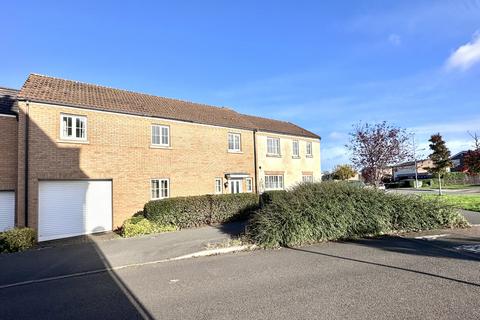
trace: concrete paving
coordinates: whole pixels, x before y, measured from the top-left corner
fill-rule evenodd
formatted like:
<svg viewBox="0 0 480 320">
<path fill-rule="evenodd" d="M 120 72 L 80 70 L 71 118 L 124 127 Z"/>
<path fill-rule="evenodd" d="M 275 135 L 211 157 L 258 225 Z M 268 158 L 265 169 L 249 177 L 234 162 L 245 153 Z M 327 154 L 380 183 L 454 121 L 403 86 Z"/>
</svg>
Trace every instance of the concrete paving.
<svg viewBox="0 0 480 320">
<path fill-rule="evenodd" d="M 4 289 L 0 289 L 0 314 L 2 319 L 32 319 L 37 318 L 60 319 L 135 319 L 139 318 L 150 319 L 480 319 L 480 254 L 470 253 L 457 248 L 463 244 L 480 243 L 480 227 L 462 230 L 439 230 L 442 236 L 435 240 L 418 239 L 426 235 L 439 234 L 434 231 L 397 237 L 384 237 L 346 242 L 332 242 L 300 248 L 284 248 L 277 250 L 262 250 L 127 268 L 116 272 L 102 273 Z"/>
</svg>

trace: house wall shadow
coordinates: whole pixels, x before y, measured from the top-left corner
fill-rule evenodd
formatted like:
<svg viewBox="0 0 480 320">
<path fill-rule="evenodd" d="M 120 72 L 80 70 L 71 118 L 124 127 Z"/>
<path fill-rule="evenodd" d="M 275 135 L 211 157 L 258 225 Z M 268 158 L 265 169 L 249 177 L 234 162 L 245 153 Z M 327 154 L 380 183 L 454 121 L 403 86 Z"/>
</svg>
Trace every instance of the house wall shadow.
<svg viewBox="0 0 480 320">
<path fill-rule="evenodd" d="M 154 319 L 150 313 L 112 268 L 108 260 L 91 237 L 84 237 L 79 243 L 67 245 L 55 244 L 49 248 L 47 242 L 43 248 L 22 253 L 0 255 L 0 312 L 2 319 L 63 319 L 67 318 L 76 319 Z M 12 287 L 3 287 L 10 284 L 23 283 Z"/>
<path fill-rule="evenodd" d="M 149 319 L 153 318 L 112 268 L 108 260 L 90 236 L 81 237 L 81 243 L 66 245 L 44 242 L 38 249 L 20 253 L 0 255 L 0 314 L 2 319 L 42 318 L 49 319 L 63 318 L 100 319 Z M 25 153 L 25 131 L 27 124 L 25 111 L 20 107 L 18 121 L 18 157 L 16 198 L 17 206 L 16 222 L 17 226 L 27 225 L 38 230 L 39 180 L 81 180 L 93 178 L 81 169 L 81 161 L 82 145 L 59 143 L 51 132 L 59 133 L 59 116 L 49 121 L 42 120 L 42 126 L 47 122 L 49 133 L 45 132 L 37 123 L 36 118 L 44 116 L 36 111 L 32 112 L 28 124 L 28 158 Z M 25 164 L 28 160 L 28 196 L 25 198 Z M 28 209 L 28 219 L 25 219 L 25 205 Z M 104 229 L 99 226 L 92 229 L 95 231 Z M 7 286 L 16 283 L 20 285 Z"/>
</svg>

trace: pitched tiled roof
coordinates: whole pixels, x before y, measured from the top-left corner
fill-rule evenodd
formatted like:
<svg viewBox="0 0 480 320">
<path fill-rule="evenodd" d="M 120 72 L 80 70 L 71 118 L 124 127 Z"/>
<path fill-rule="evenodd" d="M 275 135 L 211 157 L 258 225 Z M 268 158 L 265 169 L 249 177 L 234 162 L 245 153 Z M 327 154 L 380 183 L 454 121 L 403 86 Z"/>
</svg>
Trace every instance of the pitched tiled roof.
<svg viewBox="0 0 480 320">
<path fill-rule="evenodd" d="M 321 138 L 315 134 L 292 123 L 288 122 L 254 116 L 246 115 L 242 115 L 246 121 L 250 122 L 253 128 L 261 131 L 290 134 L 292 135 L 309 137 L 316 138 Z"/>
<path fill-rule="evenodd" d="M 18 99 L 50 103 L 54 103 L 91 109 L 171 119 L 190 122 L 236 128 L 267 131 L 318 138 L 318 136 L 293 124 L 286 122 L 244 115 L 228 108 L 219 107 L 138 93 L 79 82 L 50 77 L 36 74 L 31 74 L 26 81 L 18 95 Z"/>
<path fill-rule="evenodd" d="M 17 114 L 13 111 L 14 104 L 19 90 L 0 87 L 0 114 L 6 114 L 13 115 Z"/>
</svg>

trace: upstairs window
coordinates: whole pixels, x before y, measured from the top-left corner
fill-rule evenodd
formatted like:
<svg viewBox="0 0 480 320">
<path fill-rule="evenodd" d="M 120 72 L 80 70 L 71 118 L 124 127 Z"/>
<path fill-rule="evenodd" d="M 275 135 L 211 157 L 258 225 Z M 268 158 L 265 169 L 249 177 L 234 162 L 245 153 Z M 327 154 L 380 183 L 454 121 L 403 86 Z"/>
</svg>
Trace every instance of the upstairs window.
<svg viewBox="0 0 480 320">
<path fill-rule="evenodd" d="M 280 156 L 280 139 L 278 138 L 274 138 L 268 137 L 267 140 L 267 154 L 270 155 Z"/>
<path fill-rule="evenodd" d="M 228 136 L 228 151 L 231 152 L 241 152 L 241 135 L 238 133 L 229 133 Z"/>
<path fill-rule="evenodd" d="M 284 187 L 283 179 L 283 175 L 266 175 L 265 178 L 265 190 L 282 190 Z"/>
<path fill-rule="evenodd" d="M 86 127 L 87 125 L 87 119 L 85 116 L 65 115 L 61 115 L 61 139 L 70 140 L 86 141 L 87 137 Z"/>
<path fill-rule="evenodd" d="M 151 143 L 153 146 L 157 146 L 168 147 L 170 144 L 170 130 L 169 126 L 157 125 L 152 125 Z"/>
<path fill-rule="evenodd" d="M 297 140 L 293 140 L 292 145 L 292 156 L 295 157 L 299 157 L 299 141 Z"/>
<path fill-rule="evenodd" d="M 159 199 L 168 198 L 170 193 L 169 190 L 169 179 L 152 179 L 151 182 L 151 199 L 154 200 Z"/>
<path fill-rule="evenodd" d="M 306 145 L 306 155 L 309 157 L 313 157 L 312 142 L 307 142 Z"/>
</svg>

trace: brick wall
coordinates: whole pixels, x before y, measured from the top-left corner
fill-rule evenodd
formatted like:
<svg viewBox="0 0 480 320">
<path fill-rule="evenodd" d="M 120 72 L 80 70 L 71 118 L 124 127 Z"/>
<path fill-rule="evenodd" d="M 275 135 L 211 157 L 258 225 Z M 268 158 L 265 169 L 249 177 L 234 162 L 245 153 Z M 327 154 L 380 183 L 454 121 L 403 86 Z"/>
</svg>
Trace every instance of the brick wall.
<svg viewBox="0 0 480 320">
<path fill-rule="evenodd" d="M 17 122 L 16 117 L 0 115 L 0 190 L 16 190 L 17 168 Z"/>
<path fill-rule="evenodd" d="M 29 226 L 37 227 L 38 187 L 38 179 L 77 179 L 84 178 L 113 180 L 113 200 L 114 228 L 120 226 L 124 220 L 142 208 L 145 203 L 150 200 L 150 178 L 170 178 L 171 197 L 214 193 L 214 179 L 221 176 L 226 183 L 224 174 L 234 172 L 248 173 L 254 179 L 253 135 L 251 131 L 230 129 L 196 124 L 78 109 L 67 108 L 35 103 L 30 103 L 29 108 L 30 123 L 29 176 Z M 87 143 L 64 142 L 60 140 L 60 113 L 87 116 Z M 24 220 L 23 196 L 24 140 L 25 114 L 26 106 L 25 102 L 20 102 L 18 164 L 19 175 L 18 182 L 18 216 L 20 225 Z M 151 147 L 151 124 L 170 125 L 171 147 L 164 149 Z M 235 154 L 227 152 L 227 142 L 228 132 L 241 132 L 242 153 Z"/>
</svg>

